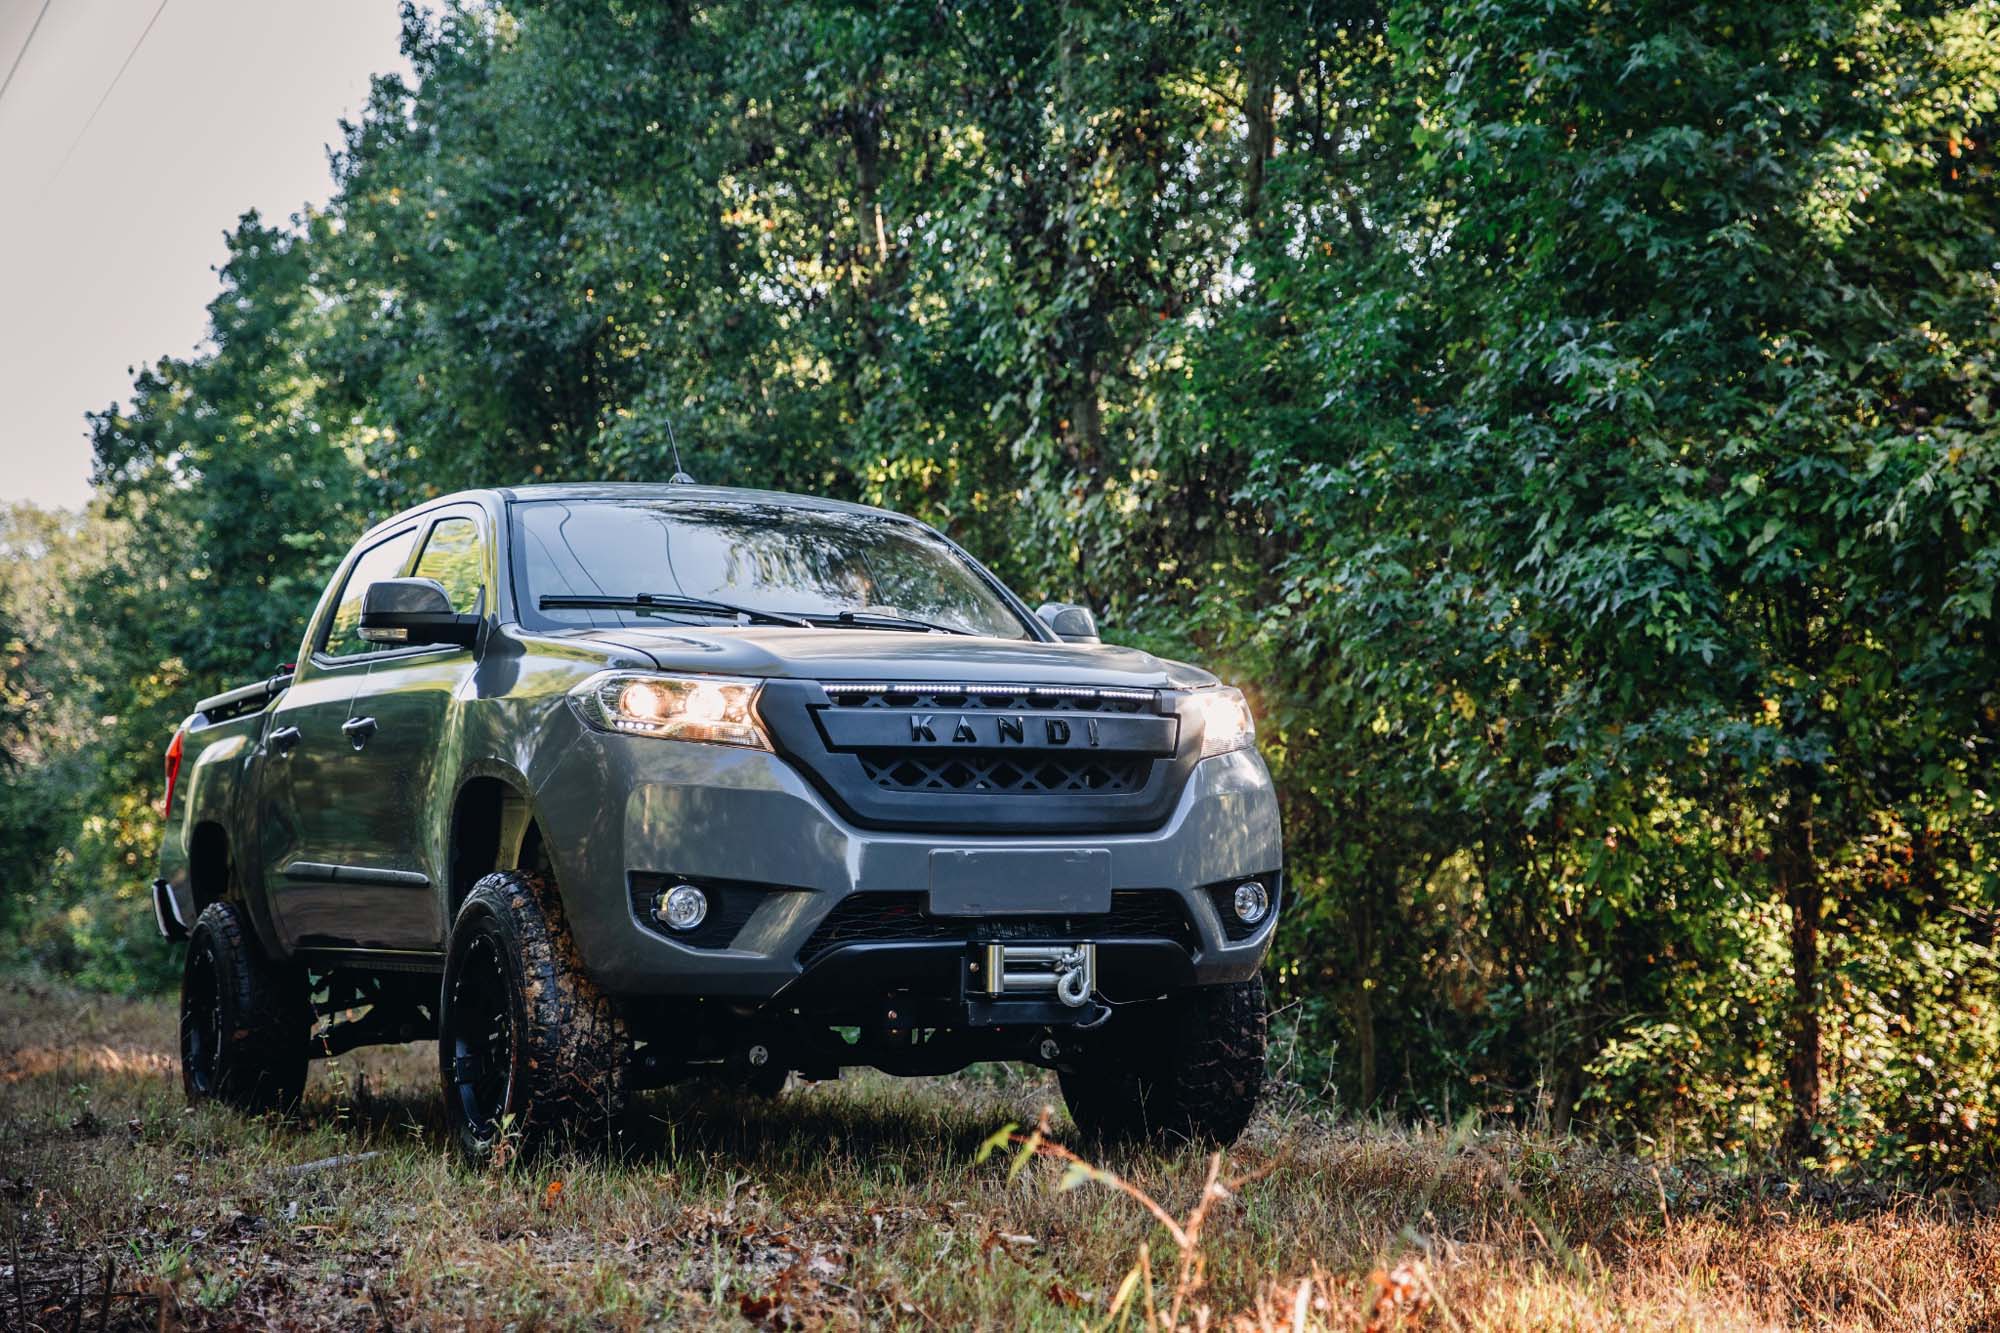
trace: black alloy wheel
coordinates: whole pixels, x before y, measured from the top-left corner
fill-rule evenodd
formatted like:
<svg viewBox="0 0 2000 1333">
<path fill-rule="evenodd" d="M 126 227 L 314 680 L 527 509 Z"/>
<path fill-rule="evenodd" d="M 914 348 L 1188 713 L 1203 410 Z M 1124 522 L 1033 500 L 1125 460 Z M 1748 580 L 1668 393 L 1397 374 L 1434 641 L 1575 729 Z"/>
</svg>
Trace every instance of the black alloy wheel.
<svg viewBox="0 0 2000 1333">
<path fill-rule="evenodd" d="M 184 1083 L 190 1101 L 215 1097 L 220 1073 L 219 1064 L 222 1045 L 222 999 L 217 967 L 210 938 L 205 936 L 191 944 L 184 971 L 180 1031 L 180 1043 Z"/>
<path fill-rule="evenodd" d="M 469 941 L 459 966 L 450 974 L 443 1011 L 441 1039 L 446 1095 L 456 1110 L 455 1118 L 478 1142 L 491 1143 L 503 1127 L 501 1121 L 508 1108 L 514 1081 L 516 1018 L 509 1000 L 510 978 L 494 937 L 481 933 Z"/>
</svg>

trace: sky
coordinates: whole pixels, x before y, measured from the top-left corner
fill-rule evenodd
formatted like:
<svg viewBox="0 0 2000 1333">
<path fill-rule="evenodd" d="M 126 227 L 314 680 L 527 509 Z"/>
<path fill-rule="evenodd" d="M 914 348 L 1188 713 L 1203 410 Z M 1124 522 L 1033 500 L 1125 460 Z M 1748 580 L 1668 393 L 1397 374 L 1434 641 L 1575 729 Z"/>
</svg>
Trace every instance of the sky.
<svg viewBox="0 0 2000 1333">
<path fill-rule="evenodd" d="M 193 351 L 206 335 L 206 306 L 220 287 L 214 269 L 225 259 L 224 233 L 250 208 L 272 221 L 325 202 L 332 189 L 326 147 L 339 139 L 339 120 L 359 114 L 375 72 L 403 72 L 397 0 L 166 0 L 22 0 L 0 0 L 0 248 L 0 503 L 25 499 L 44 506 L 76 506 L 89 494 L 90 455 L 83 414 L 125 399 L 135 367 Z"/>
</svg>

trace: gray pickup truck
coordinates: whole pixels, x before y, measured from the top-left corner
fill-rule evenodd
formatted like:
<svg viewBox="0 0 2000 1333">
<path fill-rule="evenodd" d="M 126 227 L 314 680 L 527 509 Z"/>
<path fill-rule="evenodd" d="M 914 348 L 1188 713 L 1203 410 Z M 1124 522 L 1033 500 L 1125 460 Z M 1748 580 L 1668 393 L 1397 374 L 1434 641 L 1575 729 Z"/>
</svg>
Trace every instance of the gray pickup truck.
<svg viewBox="0 0 2000 1333">
<path fill-rule="evenodd" d="M 187 942 L 180 1031 L 186 1093 L 251 1109 L 288 1108 L 302 1093 L 308 1061 L 363 1045 L 436 1037 L 448 1124 L 472 1162 L 555 1137 L 612 1133 L 628 1092 L 707 1073 L 774 1096 L 792 1075 L 831 1079 L 846 1065 L 917 1076 L 1010 1059 L 1055 1069 L 1077 1128 L 1098 1140 L 1174 1135 L 1227 1143 L 1245 1127 L 1263 1082 L 1266 1010 L 1259 972 L 1280 904 L 1279 810 L 1243 696 L 1202 670 L 1100 642 L 1088 610 L 1053 603 L 1033 612 L 969 555 L 926 524 L 873 508 L 787 494 L 675 484 L 533 486 L 452 494 L 378 524 L 345 557 L 313 614 L 290 671 L 201 702 L 166 752 L 166 833 L 153 900 L 162 933 Z"/>
</svg>

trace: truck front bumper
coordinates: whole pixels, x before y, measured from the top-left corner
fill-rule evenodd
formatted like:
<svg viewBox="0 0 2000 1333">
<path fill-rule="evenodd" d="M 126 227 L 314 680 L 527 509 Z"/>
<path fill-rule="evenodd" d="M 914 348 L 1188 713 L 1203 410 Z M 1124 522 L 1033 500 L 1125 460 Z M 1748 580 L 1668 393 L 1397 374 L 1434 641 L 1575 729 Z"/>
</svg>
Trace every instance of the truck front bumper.
<svg viewBox="0 0 2000 1333">
<path fill-rule="evenodd" d="M 551 850 L 570 929 L 587 970 L 601 986 L 621 997 L 701 995 L 762 1002 L 784 993 L 817 995 L 831 975 L 851 983 L 860 952 L 897 939 L 868 933 L 878 907 L 927 958 L 968 956 L 982 938 L 1054 938 L 1099 944 L 1112 976 L 1129 975 L 1162 959 L 1158 938 L 1174 943 L 1161 987 L 1231 982 L 1254 975 L 1271 942 L 1282 857 L 1278 809 L 1270 774 L 1254 751 L 1226 754 L 1196 764 L 1170 817 L 1156 830 L 1102 835 L 1002 835 L 882 832 L 846 823 L 799 773 L 770 752 L 587 732 L 578 738 L 535 792 L 536 815 Z M 933 851 L 1043 850 L 1106 857 L 1115 913 L 1066 927 L 1059 908 L 1040 909 L 1042 885 L 1020 885 L 1021 907 L 988 918 L 931 918 L 927 907 Z M 689 882 L 710 894 L 711 916 L 703 928 L 680 937 L 652 919 L 648 904 L 659 887 Z M 1228 891 L 1242 878 L 1271 876 L 1272 909 L 1252 930 L 1223 920 Z M 1180 918 L 1140 941 L 1133 922 L 1159 923 L 1175 907 Z"/>
</svg>

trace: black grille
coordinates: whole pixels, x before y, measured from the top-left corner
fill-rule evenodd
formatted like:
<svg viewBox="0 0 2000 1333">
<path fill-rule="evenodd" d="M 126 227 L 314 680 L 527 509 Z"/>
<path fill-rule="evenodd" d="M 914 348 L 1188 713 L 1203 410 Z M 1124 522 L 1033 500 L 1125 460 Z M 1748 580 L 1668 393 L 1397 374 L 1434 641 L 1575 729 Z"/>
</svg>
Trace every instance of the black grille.
<svg viewBox="0 0 2000 1333">
<path fill-rule="evenodd" d="M 1015 750 L 947 751 L 895 747 L 854 751 L 868 780 L 881 788 L 901 792 L 1016 794 L 1083 793 L 1116 794 L 1143 790 L 1151 772 L 1151 756 L 1075 753 L 1033 754 Z M 1036 713 L 1141 714 L 1156 711 L 1158 697 L 1148 690 L 1025 685 L 829 684 L 825 688 L 834 708 L 936 709 L 944 712 L 1031 711 Z"/>
<path fill-rule="evenodd" d="M 884 749 L 856 751 L 867 778 L 884 789 L 913 792 L 1053 793 L 1071 792 L 1118 793 L 1137 791 L 1145 786 L 1152 760 L 1143 757 L 1027 756 L 1017 752 L 972 751 L 945 753 Z"/>
<path fill-rule="evenodd" d="M 1199 755 L 1200 721 L 1185 692 L 1146 687 L 919 681 L 818 681 L 772 677 L 763 684 L 757 708 L 777 752 L 820 790 L 849 822 L 868 829 L 937 830 L 957 834 L 1108 833 L 1157 828 L 1169 818 Z"/>
<path fill-rule="evenodd" d="M 832 948 L 851 943 L 999 941 L 1003 940 L 1166 939 L 1193 950 L 1197 938 L 1178 894 L 1164 890 L 1123 890 L 1113 892 L 1111 913 L 987 918 L 934 917 L 926 914 L 927 894 L 915 892 L 861 892 L 842 900 L 812 934 L 799 953 L 800 963 L 809 963 Z"/>
</svg>

